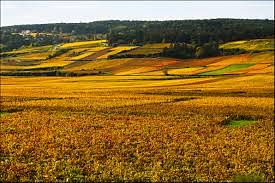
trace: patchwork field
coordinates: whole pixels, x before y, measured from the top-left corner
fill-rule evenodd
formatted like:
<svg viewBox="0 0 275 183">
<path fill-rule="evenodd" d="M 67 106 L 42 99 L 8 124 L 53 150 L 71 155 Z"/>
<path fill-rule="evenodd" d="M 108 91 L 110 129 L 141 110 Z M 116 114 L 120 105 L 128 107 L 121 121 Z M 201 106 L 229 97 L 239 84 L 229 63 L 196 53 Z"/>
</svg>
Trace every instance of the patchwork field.
<svg viewBox="0 0 275 183">
<path fill-rule="evenodd" d="M 161 182 L 193 182 L 197 181 L 222 182 L 236 181 L 243 177 L 247 179 L 271 182 L 275 179 L 274 169 L 274 52 L 266 50 L 258 53 L 254 53 L 198 59 L 148 58 L 134 58 L 106 59 L 111 55 L 126 50 L 134 51 L 140 48 L 128 46 L 108 47 L 103 40 L 98 42 L 88 42 L 69 43 L 53 47 L 34 48 L 28 52 L 25 47 L 1 57 L 1 73 L 39 72 L 46 71 L 75 73 L 88 72 L 98 72 L 98 75 L 77 77 L 37 76 L 27 77 L 1 76 L 0 145 L 0 181 L 11 182 L 26 181 L 30 182 L 41 181 L 55 182 L 126 181 Z M 147 45 L 148 49 L 159 49 L 163 44 Z M 55 56 L 44 59 L 37 58 L 46 56 L 46 52 Z"/>
<path fill-rule="evenodd" d="M 216 70 L 202 73 L 202 75 L 219 75 L 228 73 L 236 71 L 247 68 L 251 66 L 253 66 L 253 64 L 233 64 L 228 66 L 227 66 L 221 69 Z"/>
<path fill-rule="evenodd" d="M 136 48 L 136 46 L 120 46 L 112 48 L 110 52 L 103 55 L 97 58 L 102 59 L 106 59 L 109 57 L 107 56 L 115 55 L 123 51 L 125 51 L 130 50 Z"/>
<path fill-rule="evenodd" d="M 67 43 L 60 45 L 56 45 L 28 48 L 24 48 L 10 52 L 1 53 L 1 72 L 22 72 L 32 70 L 43 71 L 48 68 L 52 70 L 58 69 L 60 71 L 81 72 L 88 71 L 98 72 L 115 75 L 163 75 L 167 74 L 176 75 L 199 75 L 246 74 L 249 72 L 264 73 L 259 71 L 273 66 L 274 55 L 273 51 L 263 50 L 259 53 L 255 53 L 227 56 L 223 56 L 201 59 L 188 59 L 184 60 L 167 58 L 138 58 L 108 59 L 108 56 L 124 54 L 152 54 L 151 49 L 160 52 L 166 47 L 170 47 L 170 43 L 147 44 L 143 46 L 124 46 L 110 47 L 106 44 L 106 40 L 100 40 L 96 41 L 88 41 L 71 43 Z M 267 48 L 271 49 L 271 40 L 250 40 L 252 41 L 233 42 L 222 45 L 221 47 L 231 48 L 233 44 L 236 47 L 253 44 L 257 47 L 263 47 L 264 44 Z"/>
<path fill-rule="evenodd" d="M 217 57 L 202 59 L 197 59 L 181 60 L 177 59 L 157 58 L 133 58 L 113 59 L 109 60 L 105 59 L 95 60 L 91 62 L 78 62 L 74 67 L 64 68 L 68 71 L 91 70 L 98 70 L 115 75 L 164 75 L 164 70 L 167 70 L 167 74 L 174 75 L 207 75 L 238 74 L 246 74 L 253 71 L 265 69 L 274 65 L 273 59 L 274 57 L 271 52 L 263 52 L 261 53 L 250 54 L 246 54 L 231 56 L 227 56 Z"/>
</svg>

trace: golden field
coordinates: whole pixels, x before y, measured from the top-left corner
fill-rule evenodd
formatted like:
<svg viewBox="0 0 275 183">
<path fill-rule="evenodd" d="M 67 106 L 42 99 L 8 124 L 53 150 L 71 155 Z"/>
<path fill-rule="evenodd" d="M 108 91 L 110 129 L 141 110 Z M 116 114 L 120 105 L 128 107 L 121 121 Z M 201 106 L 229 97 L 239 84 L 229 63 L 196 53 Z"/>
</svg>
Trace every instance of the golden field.
<svg viewBox="0 0 275 183">
<path fill-rule="evenodd" d="M 151 54 L 161 53 L 162 52 L 164 48 L 169 48 L 170 44 L 171 43 L 155 43 L 153 44 L 148 44 L 138 47 L 130 49 L 127 52 L 119 54 L 117 55 L 123 55 L 128 54 L 132 55 Z"/>
<path fill-rule="evenodd" d="M 256 51 L 254 50 L 261 51 L 274 50 L 274 39 L 253 39 L 255 40 L 251 40 L 235 41 L 227 43 L 224 44 L 219 47 L 222 48 L 229 49 L 236 48 L 241 49 L 249 51 Z"/>
<path fill-rule="evenodd" d="M 76 47 L 77 48 L 81 47 L 85 47 L 89 46 L 94 47 L 102 44 L 107 42 L 107 40 L 97 40 L 95 41 L 84 41 L 80 42 L 66 43 L 62 45 L 61 44 L 61 48 L 72 48 Z"/>
<path fill-rule="evenodd" d="M 199 59 L 190 59 L 184 60 L 168 58 L 135 58 L 107 59 L 109 55 L 132 49 L 129 45 L 111 48 L 104 45 L 104 40 L 96 42 L 87 42 L 67 43 L 62 46 L 70 49 L 56 57 L 38 60 L 32 59 L 46 56 L 46 52 L 50 52 L 50 47 L 35 48 L 29 53 L 25 49 L 14 51 L 15 55 L 1 58 L 1 72 L 31 72 L 27 69 L 46 69 L 58 67 L 62 72 L 102 71 L 102 75 L 74 77 L 40 76 L 23 77 L 11 76 L 1 76 L 0 147 L 0 181 L 7 182 L 25 181 L 30 182 L 40 181 L 51 182 L 121 181 L 172 182 L 219 181 L 226 182 L 235 181 L 238 176 L 256 177 L 271 183 L 275 178 L 274 171 L 274 53 L 270 51 L 255 53 Z M 147 46 L 156 49 L 164 44 Z"/>
<path fill-rule="evenodd" d="M 274 163 L 274 128 L 273 124 L 274 114 L 274 75 L 259 75 L 236 77 L 228 77 L 224 76 L 204 78 L 181 79 L 169 76 L 105 76 L 69 77 L 1 77 L 1 161 L 0 172 L 2 181 L 176 181 L 231 181 L 236 175 L 264 174 L 265 180 L 271 181 L 274 177 L 273 167 Z M 240 116 L 256 120 L 255 124 L 247 127 L 239 128 L 234 128 L 223 125 L 222 121 L 229 116 Z"/>
</svg>

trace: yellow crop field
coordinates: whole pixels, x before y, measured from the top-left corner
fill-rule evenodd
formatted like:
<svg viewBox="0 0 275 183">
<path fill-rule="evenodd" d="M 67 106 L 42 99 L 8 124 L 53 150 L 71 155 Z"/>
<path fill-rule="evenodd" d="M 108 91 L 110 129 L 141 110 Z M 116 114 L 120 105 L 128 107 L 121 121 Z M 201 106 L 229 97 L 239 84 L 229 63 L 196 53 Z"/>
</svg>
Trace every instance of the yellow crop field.
<svg viewBox="0 0 275 183">
<path fill-rule="evenodd" d="M 152 44 L 147 44 L 139 48 L 141 48 L 148 49 L 146 48 L 150 49 L 148 48 L 154 49 L 158 49 L 169 48 L 169 47 L 171 43 L 156 43 Z"/>
<path fill-rule="evenodd" d="M 258 51 L 274 50 L 274 39 L 256 39 L 252 40 L 242 41 L 237 41 L 226 43 L 220 46 L 220 48 L 229 49 L 237 48 L 242 49 L 249 51 L 257 50 Z"/>
<path fill-rule="evenodd" d="M 120 72 L 116 72 L 116 75 L 139 75 L 143 73 L 151 72 L 157 70 L 157 68 L 155 67 L 139 67 L 137 66 L 133 68 L 129 68 L 125 71 L 121 70 Z"/>
<path fill-rule="evenodd" d="M 177 64 L 181 61 L 174 60 L 172 59 L 168 60 L 166 59 L 150 58 L 126 58 L 124 59 L 101 60 L 97 60 L 90 62 L 86 62 L 85 64 L 67 69 L 70 70 L 91 70 L 96 69 L 103 70 L 107 72 L 110 72 L 114 74 L 120 74 L 118 75 L 125 74 L 139 74 L 143 75 L 143 73 L 149 72 L 162 69 L 163 67 L 172 65 Z"/>
<path fill-rule="evenodd" d="M 16 57 L 16 59 L 21 60 L 43 60 L 47 59 L 48 55 L 49 57 L 50 52 L 45 52 L 41 53 L 34 53 L 28 54 L 21 56 Z"/>
<path fill-rule="evenodd" d="M 252 72 L 254 71 L 261 70 L 265 69 L 271 65 L 269 64 L 257 64 L 248 68 L 238 70 L 230 73 L 234 74 L 238 74 L 247 73 L 248 71 L 248 74 L 251 70 Z"/>
<path fill-rule="evenodd" d="M 261 74 L 249 76 L 235 77 L 234 77 L 223 80 L 220 80 L 216 82 L 210 83 L 200 86 L 201 87 L 208 87 L 208 90 L 220 90 L 222 89 L 230 91 L 243 91 L 246 93 L 254 92 L 251 90 L 256 90 L 254 91 L 258 93 L 273 92 L 271 91 L 274 87 L 274 76 L 266 74 Z"/>
<path fill-rule="evenodd" d="M 119 46 L 114 48 L 113 49 L 112 47 L 111 52 L 108 53 L 100 56 L 96 58 L 100 59 L 104 59 L 108 58 L 108 56 L 117 54 L 121 52 L 126 50 L 130 50 L 134 48 L 136 48 L 136 46 Z"/>
<path fill-rule="evenodd" d="M 274 65 L 272 66 L 267 67 L 260 69 L 259 69 L 252 71 L 252 70 L 247 73 L 252 74 L 273 74 L 274 76 Z"/>
<path fill-rule="evenodd" d="M 271 52 L 261 52 L 263 53 L 246 54 L 231 56 L 227 56 L 223 57 L 220 61 L 209 64 L 207 65 L 210 66 L 218 66 L 236 64 L 253 64 L 268 63 L 272 63 L 274 59 L 274 54 Z"/>
<path fill-rule="evenodd" d="M 103 50 L 109 47 L 105 46 L 99 46 L 97 47 L 89 48 L 89 51 L 94 52 L 102 51 Z"/>
<path fill-rule="evenodd" d="M 100 181 L 117 179 L 127 181 L 198 181 L 231 181 L 234 176 L 239 173 L 246 174 L 264 172 L 265 180 L 270 181 L 274 178 L 273 166 L 274 128 L 273 122 L 274 114 L 274 75 L 256 75 L 255 76 L 194 78 L 186 79 L 170 76 L 97 76 L 75 77 L 1 77 L 1 164 L 0 169 L 3 180 L 10 181 Z M 225 125 L 224 121 L 229 118 L 236 119 L 256 120 L 254 124 L 246 127 L 232 127 Z"/>
<path fill-rule="evenodd" d="M 81 59 L 91 55 L 95 53 L 96 52 L 91 51 L 87 51 L 89 52 L 86 52 L 82 54 L 71 58 L 71 60 L 81 60 Z"/>
<path fill-rule="evenodd" d="M 126 63 L 130 60 L 133 60 L 129 58 L 127 59 L 123 59 L 107 60 L 99 60 L 91 62 L 85 62 L 85 64 L 83 65 L 74 67 L 69 69 L 70 70 L 80 70 L 85 69 L 85 70 L 102 69 L 108 69 L 110 68 L 119 66 Z"/>
<path fill-rule="evenodd" d="M 25 66 L 21 66 L 11 65 L 2 65 L 1 63 L 0 67 L 1 71 L 18 70 L 16 69 L 25 69 Z M 39 61 L 38 65 L 40 63 Z"/>
<path fill-rule="evenodd" d="M 20 54 L 1 58 L 0 97 L 1 101 L 0 118 L 0 181 L 5 182 L 107 182 L 111 181 L 126 182 L 232 182 L 237 176 L 261 176 L 262 181 L 271 182 L 275 179 L 274 170 L 274 56 L 273 51 L 198 59 L 150 58 L 134 58 L 106 59 L 111 55 L 127 50 L 138 51 L 139 47 L 126 46 L 110 47 L 104 45 L 105 40 L 69 43 L 63 45 L 60 53 L 45 60 L 38 60 L 50 52 L 58 53 L 53 47 L 33 48 L 38 52 L 22 50 Z M 146 49 L 159 50 L 170 44 L 148 44 Z M 248 44 L 239 41 L 237 45 Z"/>
<path fill-rule="evenodd" d="M 71 60 L 80 60 L 91 55 L 95 53 L 103 50 L 109 47 L 98 46 L 100 47 L 98 47 L 90 48 L 83 51 L 84 53 L 77 56 L 71 58 Z M 75 50 L 74 48 L 74 52 L 76 52 Z"/>
<path fill-rule="evenodd" d="M 82 47 L 97 46 L 98 44 L 107 43 L 107 40 L 97 40 L 95 41 L 88 41 L 78 42 L 66 43 L 60 46 L 60 48 L 69 48 L 78 47 Z"/>
<path fill-rule="evenodd" d="M 71 63 L 71 61 L 55 60 L 51 60 L 43 62 L 42 62 L 38 65 L 30 67 L 27 68 L 37 68 L 50 67 L 54 67 L 63 66 L 67 65 Z"/>
<path fill-rule="evenodd" d="M 46 46 L 33 47 L 18 49 L 13 51 L 7 52 L 2 52 L 5 54 L 20 54 L 27 53 L 38 52 L 42 52 L 47 51 L 52 48 L 52 45 L 50 45 Z"/>
<path fill-rule="evenodd" d="M 49 61 L 52 60 L 69 61 L 70 61 L 74 54 L 79 52 L 83 52 L 87 49 L 73 49 L 69 50 L 62 54 L 54 57 L 54 58 L 49 59 Z"/>
<path fill-rule="evenodd" d="M 36 61 L 36 62 L 32 64 L 18 65 L 5 65 L 1 64 L 0 67 L 1 71 L 10 70 L 8 71 L 17 70 L 34 69 L 42 68 L 41 69 L 48 67 L 61 67 L 69 64 L 73 62 L 71 61 L 67 61 L 62 59 L 62 58 L 60 59 L 51 59 L 43 61 Z M 27 60 L 25 63 L 28 62 Z"/>
<path fill-rule="evenodd" d="M 158 70 L 146 72 L 142 72 L 137 74 L 132 74 L 134 75 L 138 75 L 145 76 L 143 75 L 150 76 L 163 76 L 164 74 L 163 69 L 159 70 Z"/>
<path fill-rule="evenodd" d="M 269 64 L 274 63 L 274 52 L 261 52 L 263 53 L 259 53 L 251 54 L 249 58 L 250 62 L 258 63 L 262 63 L 262 64 L 264 63 Z"/>
<path fill-rule="evenodd" d="M 20 49 L 10 52 L 4 52 L 7 53 L 24 53 L 37 52 L 39 51 L 40 52 L 51 49 L 53 47 L 50 45 L 46 46 L 42 46 L 36 47 L 24 48 Z"/>
<path fill-rule="evenodd" d="M 146 54 L 144 55 L 149 54 L 154 54 L 162 52 L 162 51 L 164 48 L 168 48 L 170 45 L 170 43 L 156 43 L 152 44 L 148 44 L 138 47 L 136 47 L 136 49 L 131 50 L 125 53 L 118 54 L 120 55 L 129 54 L 133 55 Z"/>
<path fill-rule="evenodd" d="M 197 71 L 202 69 L 205 67 L 192 67 L 188 68 L 181 68 L 173 69 L 169 69 L 169 74 L 185 74 L 189 75 L 187 74 L 192 74 Z"/>
<path fill-rule="evenodd" d="M 210 64 L 207 66 L 225 66 L 233 64 L 247 64 L 254 63 L 256 62 L 252 62 L 249 58 L 249 55 L 245 54 L 241 55 L 233 56 L 228 56 L 221 60 L 221 61 Z"/>
<path fill-rule="evenodd" d="M 184 67 L 200 67 L 209 65 L 213 63 L 217 63 L 224 60 L 228 58 L 227 56 L 217 56 L 219 57 L 214 57 L 199 59 L 188 59 L 184 60 L 184 62 L 181 61 L 183 60 L 175 60 L 175 59 L 173 60 L 178 62 L 174 64 L 175 66 Z"/>
<path fill-rule="evenodd" d="M 200 74 L 206 72 L 214 71 L 217 70 L 222 69 L 227 66 L 224 66 L 226 65 L 222 66 L 208 66 L 204 68 L 193 71 L 192 74 Z"/>
</svg>

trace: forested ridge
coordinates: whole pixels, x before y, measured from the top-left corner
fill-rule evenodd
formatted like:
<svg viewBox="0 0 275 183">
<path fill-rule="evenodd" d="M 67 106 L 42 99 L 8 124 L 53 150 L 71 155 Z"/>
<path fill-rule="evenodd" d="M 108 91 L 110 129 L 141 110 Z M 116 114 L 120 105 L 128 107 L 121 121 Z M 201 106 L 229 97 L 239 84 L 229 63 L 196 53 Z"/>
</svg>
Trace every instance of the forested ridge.
<svg viewBox="0 0 275 183">
<path fill-rule="evenodd" d="M 20 47 L 32 45 L 37 46 L 52 44 L 58 44 L 64 42 L 70 42 L 82 40 L 107 39 L 110 45 L 124 44 L 141 45 L 148 43 L 158 43 L 162 42 L 173 43 L 183 43 L 201 45 L 211 42 L 222 43 L 230 41 L 242 40 L 272 37 L 274 36 L 274 20 L 246 19 L 210 19 L 208 20 L 182 20 L 160 21 L 122 21 L 116 20 L 102 21 L 98 21 L 87 23 L 64 23 L 46 24 L 20 25 L 1 27 L 1 47 L 2 51 L 12 50 Z M 20 34 L 25 31 L 40 33 L 46 33 L 34 36 L 27 34 Z"/>
</svg>

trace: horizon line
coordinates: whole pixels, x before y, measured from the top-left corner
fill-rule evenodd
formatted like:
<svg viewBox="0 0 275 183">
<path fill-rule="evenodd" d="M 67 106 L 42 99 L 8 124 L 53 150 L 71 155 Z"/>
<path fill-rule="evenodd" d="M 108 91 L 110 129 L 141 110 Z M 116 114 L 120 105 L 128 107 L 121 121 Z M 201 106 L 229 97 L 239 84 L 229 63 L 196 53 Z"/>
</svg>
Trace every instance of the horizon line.
<svg viewBox="0 0 275 183">
<path fill-rule="evenodd" d="M 87 22 L 88 21 L 82 22 L 83 21 L 77 22 L 62 22 L 42 23 L 22 24 L 4 25 L 5 26 L 0 25 L 1 28 L 4 27 L 20 26 L 29 25 L 40 25 L 57 24 L 86 24 L 96 22 L 114 21 L 138 21 L 143 22 L 141 21 L 153 22 L 157 22 L 174 21 L 188 21 L 205 20 L 210 20 L 223 19 L 227 19 L 244 20 L 263 20 L 274 21 L 274 17 L 273 19 L 265 18 L 226 18 L 220 17 L 222 18 L 206 18 L 202 19 L 200 18 L 194 19 L 175 19 L 159 20 L 157 19 L 153 20 L 135 19 L 131 20 L 127 19 L 112 19 L 98 20 Z"/>
</svg>

